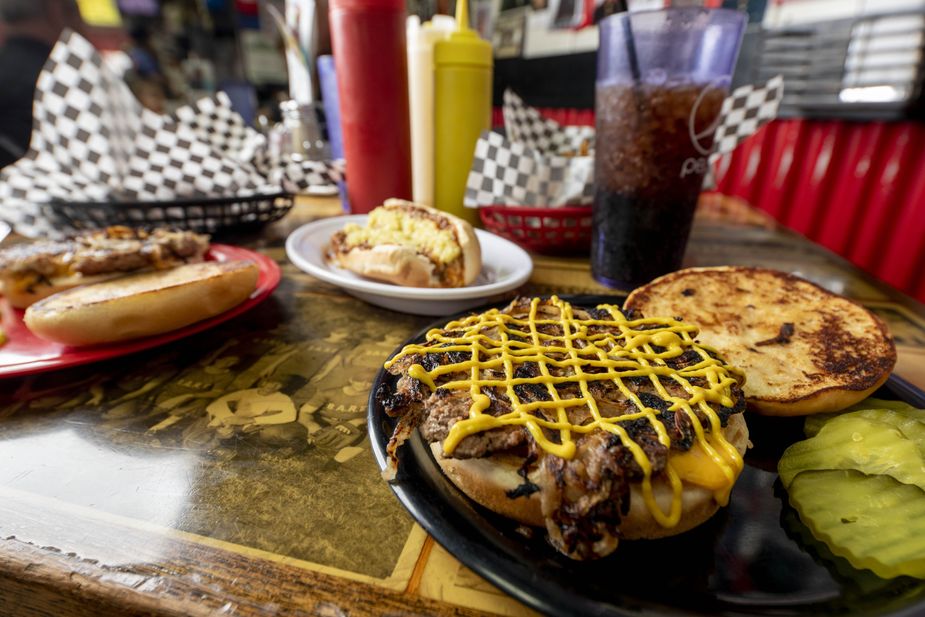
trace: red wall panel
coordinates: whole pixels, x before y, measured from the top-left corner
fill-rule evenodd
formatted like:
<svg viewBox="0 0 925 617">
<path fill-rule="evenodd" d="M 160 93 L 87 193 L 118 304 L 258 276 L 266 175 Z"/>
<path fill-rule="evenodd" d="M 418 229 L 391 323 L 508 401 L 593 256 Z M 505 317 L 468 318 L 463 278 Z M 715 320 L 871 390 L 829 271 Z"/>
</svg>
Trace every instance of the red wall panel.
<svg viewBox="0 0 925 617">
<path fill-rule="evenodd" d="M 820 225 L 831 205 L 828 199 L 829 187 L 833 177 L 829 171 L 839 163 L 836 154 L 836 145 L 842 132 L 841 122 L 820 122 L 806 127 L 806 140 L 799 157 L 801 164 L 795 165 L 794 170 L 795 182 L 790 199 L 791 205 L 784 224 L 805 235 L 809 235 Z"/>
<path fill-rule="evenodd" d="M 741 197 L 753 205 L 760 196 L 760 189 L 756 183 L 756 179 L 761 166 L 763 151 L 769 141 L 768 134 L 774 130 L 769 126 L 765 126 L 756 133 L 745 140 L 731 153 L 725 157 L 726 161 L 720 162 L 724 167 L 722 174 L 717 176 L 717 184 L 720 191 L 724 193 Z"/>
<path fill-rule="evenodd" d="M 907 123 L 891 123 L 879 144 L 870 173 L 864 179 L 866 199 L 857 221 L 854 238 L 847 254 L 852 261 L 869 271 L 877 272 L 886 242 L 890 241 L 892 227 L 907 184 L 912 181 L 914 175 L 902 173 L 912 145 L 912 125 Z"/>
<path fill-rule="evenodd" d="M 803 122 L 796 120 L 783 120 L 767 126 L 769 147 L 764 150 L 759 170 L 754 182 L 760 189 L 753 203 L 779 220 L 784 220 L 790 207 L 788 197 L 794 177 L 795 162 L 797 169 L 802 163 L 798 158 L 803 137 Z"/>
<path fill-rule="evenodd" d="M 881 249 L 882 258 L 877 273 L 884 280 L 900 289 L 914 290 L 920 281 L 925 282 L 923 271 L 925 267 L 925 125 L 915 125 L 911 127 L 912 134 L 910 139 L 911 147 L 915 150 L 902 162 L 900 173 L 906 179 L 904 192 L 889 215 L 894 224 Z"/>
<path fill-rule="evenodd" d="M 865 202 L 865 179 L 870 169 L 885 127 L 884 123 L 845 123 L 846 134 L 839 148 L 842 152 L 839 165 L 831 168 L 829 172 L 832 176 L 831 192 L 828 199 L 829 206 L 816 230 L 816 239 L 825 246 L 841 255 L 847 255 L 855 228 Z"/>
</svg>

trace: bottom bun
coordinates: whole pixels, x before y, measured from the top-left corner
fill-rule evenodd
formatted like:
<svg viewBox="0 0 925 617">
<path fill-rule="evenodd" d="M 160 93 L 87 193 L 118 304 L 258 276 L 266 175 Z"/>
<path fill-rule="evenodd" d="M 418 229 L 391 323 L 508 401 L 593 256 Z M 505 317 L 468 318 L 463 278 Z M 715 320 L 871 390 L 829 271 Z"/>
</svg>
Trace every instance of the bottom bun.
<svg viewBox="0 0 925 617">
<path fill-rule="evenodd" d="M 524 483 L 518 471 L 524 459 L 515 456 L 503 455 L 471 459 L 456 459 L 443 456 L 441 442 L 430 443 L 432 453 L 443 471 L 462 492 L 481 505 L 499 514 L 530 526 L 544 527 L 546 523 L 541 508 L 539 492 L 534 492 L 528 496 L 508 497 L 508 493 Z M 712 490 L 684 482 L 681 499 L 682 514 L 679 523 L 673 527 L 664 527 L 656 521 L 645 504 L 640 485 L 634 482 L 631 486 L 630 508 L 620 525 L 621 536 L 626 539 L 651 539 L 680 534 L 693 528 L 708 520 L 720 508 Z M 742 413 L 730 416 L 724 431 L 725 437 L 743 456 L 748 445 L 748 430 Z M 669 511 L 673 498 L 672 490 L 666 478 L 657 475 L 652 482 L 655 499 L 662 511 Z M 527 479 L 535 482 L 539 473 L 533 472 Z"/>
<path fill-rule="evenodd" d="M 39 337 L 52 341 L 75 346 L 115 342 L 159 334 L 177 329 L 220 314 L 243 302 L 255 289 L 259 271 L 257 265 L 249 261 L 206 262 L 183 265 L 172 269 L 133 275 L 68 290 L 48 297 L 27 308 L 24 318 L 26 326 Z"/>
<path fill-rule="evenodd" d="M 417 287 L 441 287 L 440 281 L 436 274 L 434 263 L 415 249 L 392 244 L 367 247 L 355 247 L 336 255 L 340 266 L 366 277 L 391 283 L 402 286 Z"/>
</svg>

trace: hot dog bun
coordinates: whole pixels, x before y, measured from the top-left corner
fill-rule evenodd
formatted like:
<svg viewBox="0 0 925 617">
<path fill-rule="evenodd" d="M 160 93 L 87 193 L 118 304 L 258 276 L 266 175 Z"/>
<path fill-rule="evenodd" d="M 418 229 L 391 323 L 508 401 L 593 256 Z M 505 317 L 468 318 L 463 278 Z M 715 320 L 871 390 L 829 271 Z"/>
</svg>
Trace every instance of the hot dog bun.
<svg viewBox="0 0 925 617">
<path fill-rule="evenodd" d="M 24 321 L 28 328 L 39 337 L 52 341 L 75 346 L 116 342 L 168 332 L 219 314 L 243 302 L 256 287 L 258 268 L 252 261 L 205 262 L 180 266 L 173 269 L 132 275 L 92 285 L 74 288 L 48 297 L 30 306 L 25 312 Z"/>
<path fill-rule="evenodd" d="M 342 230 L 334 234 L 326 254 L 327 259 L 344 268 L 363 276 L 404 286 L 421 287 L 460 287 L 473 283 L 481 270 L 481 254 L 479 242 L 471 225 L 462 219 L 426 206 L 402 200 L 390 199 L 370 213 L 366 227 L 349 224 Z"/>
</svg>

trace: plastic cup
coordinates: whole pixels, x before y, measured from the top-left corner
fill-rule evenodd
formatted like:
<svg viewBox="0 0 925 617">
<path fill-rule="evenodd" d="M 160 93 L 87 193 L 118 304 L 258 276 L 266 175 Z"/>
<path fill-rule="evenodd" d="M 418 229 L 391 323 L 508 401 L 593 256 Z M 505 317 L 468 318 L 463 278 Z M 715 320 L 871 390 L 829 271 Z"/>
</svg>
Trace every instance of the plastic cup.
<svg viewBox="0 0 925 617">
<path fill-rule="evenodd" d="M 713 143 L 713 135 L 723 101 L 727 96 L 746 21 L 746 15 L 732 10 L 686 7 L 612 15 L 601 22 L 596 87 L 595 197 L 593 208 L 591 268 L 594 279 L 610 287 L 630 290 L 681 265 Z"/>
</svg>

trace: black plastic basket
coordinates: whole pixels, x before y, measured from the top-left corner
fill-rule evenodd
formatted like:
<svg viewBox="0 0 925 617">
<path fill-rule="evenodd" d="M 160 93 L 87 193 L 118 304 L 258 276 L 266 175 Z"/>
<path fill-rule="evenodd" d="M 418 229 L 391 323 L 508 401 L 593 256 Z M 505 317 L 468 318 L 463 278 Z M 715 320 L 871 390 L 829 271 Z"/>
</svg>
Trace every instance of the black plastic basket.
<svg viewBox="0 0 925 617">
<path fill-rule="evenodd" d="M 123 225 L 142 228 L 169 227 L 211 234 L 257 227 L 282 218 L 293 206 L 293 195 L 286 193 L 261 194 L 245 197 L 191 198 L 168 201 L 122 202 L 53 202 L 43 205 L 46 214 L 61 227 L 69 227 L 75 230 L 97 229 L 113 225 Z"/>
</svg>

